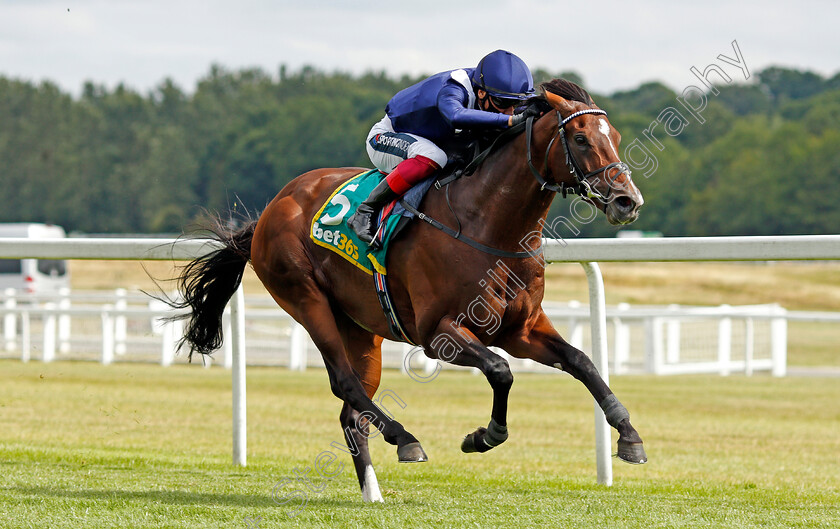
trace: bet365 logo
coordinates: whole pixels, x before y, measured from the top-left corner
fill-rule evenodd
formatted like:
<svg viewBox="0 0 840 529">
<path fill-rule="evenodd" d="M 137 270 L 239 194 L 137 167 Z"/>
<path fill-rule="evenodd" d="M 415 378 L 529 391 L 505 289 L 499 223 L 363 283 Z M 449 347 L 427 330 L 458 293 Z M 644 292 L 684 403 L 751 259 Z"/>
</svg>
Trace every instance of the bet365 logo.
<svg viewBox="0 0 840 529">
<path fill-rule="evenodd" d="M 325 214 L 321 217 L 320 222 L 313 223 L 312 232 L 312 236 L 317 239 L 333 245 L 339 250 L 344 252 L 349 257 L 358 261 L 359 255 L 358 247 L 350 240 L 348 236 L 336 229 L 331 229 L 328 227 L 340 225 L 346 215 L 350 212 L 351 206 L 350 202 L 345 193 L 351 193 L 358 188 L 358 184 L 352 184 L 347 186 L 338 193 L 332 197 L 327 207 L 331 212 Z M 338 206 L 338 211 L 332 211 L 337 206 Z"/>
<path fill-rule="evenodd" d="M 336 229 L 322 228 L 318 222 L 314 222 L 312 229 L 312 234 L 314 238 L 333 245 L 339 250 L 344 252 L 349 257 L 355 260 L 359 259 L 358 247 L 343 233 Z"/>
</svg>

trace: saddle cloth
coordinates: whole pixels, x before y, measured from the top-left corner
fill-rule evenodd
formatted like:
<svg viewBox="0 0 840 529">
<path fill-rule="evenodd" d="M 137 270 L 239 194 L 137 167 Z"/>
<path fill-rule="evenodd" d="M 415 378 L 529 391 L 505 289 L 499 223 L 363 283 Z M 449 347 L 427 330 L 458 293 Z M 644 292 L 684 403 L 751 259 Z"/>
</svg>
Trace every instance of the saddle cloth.
<svg viewBox="0 0 840 529">
<path fill-rule="evenodd" d="M 404 218 L 409 219 L 415 216 L 401 206 L 398 199 L 382 209 L 377 216 L 379 227 L 373 244 L 370 248 L 346 225 L 346 221 L 355 211 L 357 207 L 386 175 L 377 169 L 360 173 L 339 186 L 330 196 L 313 217 L 310 232 L 310 237 L 314 243 L 336 253 L 369 275 L 373 275 L 374 271 L 383 275 L 388 274 L 385 266 L 388 247 L 405 224 Z M 429 178 L 412 188 L 403 198 L 416 209 L 435 179 Z"/>
</svg>

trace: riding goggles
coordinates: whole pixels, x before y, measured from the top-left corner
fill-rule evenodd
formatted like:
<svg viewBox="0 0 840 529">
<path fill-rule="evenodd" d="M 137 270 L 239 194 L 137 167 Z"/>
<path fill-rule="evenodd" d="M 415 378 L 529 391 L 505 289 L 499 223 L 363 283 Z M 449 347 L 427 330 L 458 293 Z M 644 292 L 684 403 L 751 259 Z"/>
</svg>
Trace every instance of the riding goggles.
<svg viewBox="0 0 840 529">
<path fill-rule="evenodd" d="M 504 110 L 522 103 L 520 99 L 505 98 L 489 95 L 489 98 L 494 107 L 500 110 Z"/>
</svg>

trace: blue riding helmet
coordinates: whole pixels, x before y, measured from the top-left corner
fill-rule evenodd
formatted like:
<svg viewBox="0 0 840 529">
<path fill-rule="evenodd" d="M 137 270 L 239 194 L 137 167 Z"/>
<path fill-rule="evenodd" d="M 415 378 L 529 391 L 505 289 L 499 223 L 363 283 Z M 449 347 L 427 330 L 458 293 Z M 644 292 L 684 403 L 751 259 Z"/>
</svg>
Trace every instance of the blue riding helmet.
<svg viewBox="0 0 840 529">
<path fill-rule="evenodd" d="M 507 51 L 497 50 L 483 57 L 473 72 L 471 80 L 474 86 L 483 90 L 496 97 L 507 99 L 525 100 L 535 94 L 532 75 L 526 64 L 517 56 Z"/>
</svg>

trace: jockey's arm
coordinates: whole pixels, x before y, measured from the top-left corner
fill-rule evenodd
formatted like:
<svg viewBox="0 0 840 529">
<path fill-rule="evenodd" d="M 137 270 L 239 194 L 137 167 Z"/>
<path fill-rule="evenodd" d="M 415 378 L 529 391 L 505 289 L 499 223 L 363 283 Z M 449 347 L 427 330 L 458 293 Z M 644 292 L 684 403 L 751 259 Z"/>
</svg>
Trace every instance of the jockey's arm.
<svg viewBox="0 0 840 529">
<path fill-rule="evenodd" d="M 454 129 L 495 128 L 504 128 L 509 126 L 509 116 L 502 114 L 467 108 L 469 99 L 465 88 L 455 83 L 447 83 L 440 92 L 437 99 L 437 106 L 443 117 Z"/>
</svg>

